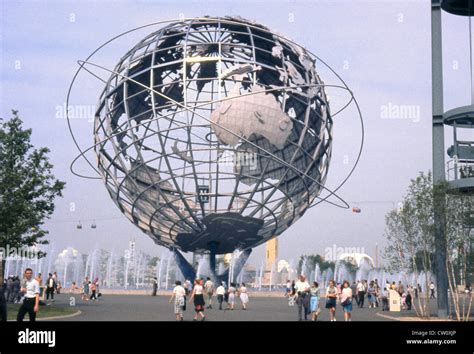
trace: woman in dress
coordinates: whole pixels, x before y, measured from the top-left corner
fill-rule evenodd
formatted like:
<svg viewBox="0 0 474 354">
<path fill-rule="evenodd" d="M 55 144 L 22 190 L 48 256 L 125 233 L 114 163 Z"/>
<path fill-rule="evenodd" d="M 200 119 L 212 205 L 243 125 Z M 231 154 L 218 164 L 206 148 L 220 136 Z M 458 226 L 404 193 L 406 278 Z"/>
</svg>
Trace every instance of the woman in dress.
<svg viewBox="0 0 474 354">
<path fill-rule="evenodd" d="M 229 288 L 228 291 L 228 309 L 233 310 L 234 310 L 235 303 L 235 299 L 236 287 L 235 283 L 231 283 Z"/>
<path fill-rule="evenodd" d="M 242 305 L 242 310 L 246 310 L 247 308 L 247 304 L 249 300 L 249 299 L 246 286 L 245 285 L 243 282 L 239 290 L 240 298 Z"/>
<path fill-rule="evenodd" d="M 320 292 L 319 285 L 317 282 L 313 282 L 310 289 L 310 304 L 311 320 L 313 321 L 317 321 L 317 318 L 319 314 L 319 302 Z"/>
<path fill-rule="evenodd" d="M 376 296 L 376 291 L 373 280 L 371 281 L 368 288 L 368 292 L 369 308 L 375 308 Z"/>
<path fill-rule="evenodd" d="M 337 291 L 334 280 L 330 280 L 329 285 L 326 291 L 326 307 L 329 311 L 330 319 L 331 322 L 336 320 L 335 315 L 336 311 Z"/>
<path fill-rule="evenodd" d="M 345 321 L 351 321 L 352 303 L 352 294 L 353 296 L 352 290 L 348 281 L 344 281 L 342 286 L 341 295 L 340 301 L 343 308 Z"/>
<path fill-rule="evenodd" d="M 204 309 L 205 304 L 204 297 L 204 289 L 199 279 L 195 279 L 194 285 L 191 296 L 189 302 L 191 303 L 192 300 L 194 300 L 195 311 L 196 313 L 194 317 L 194 321 L 197 321 L 199 315 L 201 318 L 203 322 L 205 320 Z"/>
</svg>

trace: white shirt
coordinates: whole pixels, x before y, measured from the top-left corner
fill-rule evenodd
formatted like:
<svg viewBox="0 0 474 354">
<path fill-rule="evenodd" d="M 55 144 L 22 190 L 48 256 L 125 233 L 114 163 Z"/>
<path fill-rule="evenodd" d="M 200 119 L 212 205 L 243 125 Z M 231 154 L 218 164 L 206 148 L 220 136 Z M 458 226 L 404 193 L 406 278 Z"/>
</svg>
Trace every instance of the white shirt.
<svg viewBox="0 0 474 354">
<path fill-rule="evenodd" d="M 216 291 L 216 294 L 219 295 L 225 295 L 225 289 L 222 285 L 218 287 Z"/>
<path fill-rule="evenodd" d="M 198 284 L 199 285 L 195 285 L 194 290 L 194 294 L 197 295 L 203 294 L 203 288 L 202 286 Z"/>
<path fill-rule="evenodd" d="M 431 290 L 435 289 L 435 288 L 434 284 L 430 284 L 430 288 Z"/>
<path fill-rule="evenodd" d="M 39 283 L 33 278 L 30 279 L 32 280 L 26 280 L 26 290 L 25 297 L 28 298 L 35 298 L 37 294 L 41 293 L 40 292 Z"/>
<path fill-rule="evenodd" d="M 299 292 L 307 291 L 310 287 L 309 283 L 307 281 L 301 282 L 302 281 L 297 281 L 295 284 L 296 291 Z"/>
<path fill-rule="evenodd" d="M 180 297 L 184 297 L 185 295 L 185 290 L 183 286 L 179 285 L 178 285 L 173 289 L 173 293 L 177 298 Z"/>
<path fill-rule="evenodd" d="M 212 292 L 213 286 L 213 282 L 211 280 L 207 280 L 209 281 L 206 281 L 205 286 L 206 291 L 210 292 L 211 290 Z"/>
<path fill-rule="evenodd" d="M 363 291 L 367 290 L 365 288 L 365 284 L 361 282 L 360 281 L 357 285 L 357 290 L 359 291 Z"/>
<path fill-rule="evenodd" d="M 53 278 L 49 278 L 48 281 L 48 287 L 52 288 L 54 285 L 54 280 Z"/>
</svg>

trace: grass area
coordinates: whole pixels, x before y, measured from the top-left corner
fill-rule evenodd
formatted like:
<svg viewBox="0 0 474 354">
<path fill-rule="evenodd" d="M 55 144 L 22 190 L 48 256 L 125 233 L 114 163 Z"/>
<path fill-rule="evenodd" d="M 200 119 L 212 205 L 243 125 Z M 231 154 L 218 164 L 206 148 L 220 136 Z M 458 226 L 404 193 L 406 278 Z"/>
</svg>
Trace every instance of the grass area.
<svg viewBox="0 0 474 354">
<path fill-rule="evenodd" d="M 47 306 L 40 306 L 37 315 L 37 319 L 41 318 L 59 316 L 69 315 L 77 312 L 77 309 L 73 307 L 58 307 L 54 304 Z M 8 320 L 16 320 L 17 315 L 19 309 L 21 305 L 19 304 L 7 304 L 7 316 Z M 29 316 L 30 315 L 26 314 L 24 320 L 27 321 L 29 320 Z"/>
</svg>

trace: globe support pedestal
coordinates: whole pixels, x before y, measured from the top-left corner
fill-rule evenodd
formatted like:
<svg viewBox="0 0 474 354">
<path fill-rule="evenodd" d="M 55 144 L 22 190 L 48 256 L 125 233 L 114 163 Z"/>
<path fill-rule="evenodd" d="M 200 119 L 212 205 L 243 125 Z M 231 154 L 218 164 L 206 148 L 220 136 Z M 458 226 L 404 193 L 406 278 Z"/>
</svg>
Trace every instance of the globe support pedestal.
<svg viewBox="0 0 474 354">
<path fill-rule="evenodd" d="M 185 280 L 189 280 L 193 281 L 196 277 L 196 271 L 194 268 L 177 249 L 172 249 L 175 257 L 175 260 Z M 216 262 L 215 259 L 216 255 L 211 248 L 210 259 L 210 267 L 211 273 L 209 276 L 215 284 L 219 284 L 223 282 L 229 284 L 229 268 L 221 274 L 216 274 L 215 267 Z M 253 249 L 248 249 L 241 252 L 236 258 L 233 262 L 233 272 L 232 270 L 233 279 L 230 279 L 231 282 L 239 275 L 243 268 Z"/>
</svg>

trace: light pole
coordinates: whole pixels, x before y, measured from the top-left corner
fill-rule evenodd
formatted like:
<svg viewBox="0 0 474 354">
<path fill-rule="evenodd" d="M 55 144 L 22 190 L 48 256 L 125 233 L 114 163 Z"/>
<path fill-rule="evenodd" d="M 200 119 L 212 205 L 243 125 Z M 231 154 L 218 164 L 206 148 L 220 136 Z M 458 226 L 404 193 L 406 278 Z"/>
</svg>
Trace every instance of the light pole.
<svg viewBox="0 0 474 354">
<path fill-rule="evenodd" d="M 447 253 L 446 247 L 445 220 L 445 197 L 442 192 L 438 187 L 445 182 L 444 136 L 443 109 L 443 78 L 442 55 L 442 34 L 441 11 L 441 0 L 432 0 L 431 11 L 431 31 L 432 53 L 432 116 L 433 172 L 434 202 L 434 223 L 435 257 L 437 286 L 438 318 L 447 318 L 448 314 L 448 281 L 446 265 Z"/>
</svg>

